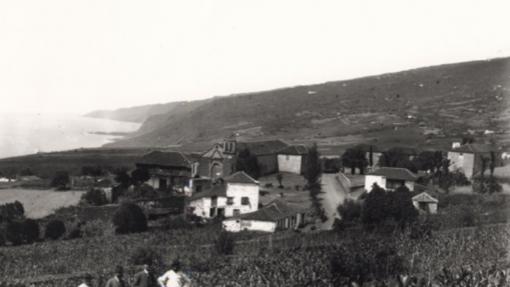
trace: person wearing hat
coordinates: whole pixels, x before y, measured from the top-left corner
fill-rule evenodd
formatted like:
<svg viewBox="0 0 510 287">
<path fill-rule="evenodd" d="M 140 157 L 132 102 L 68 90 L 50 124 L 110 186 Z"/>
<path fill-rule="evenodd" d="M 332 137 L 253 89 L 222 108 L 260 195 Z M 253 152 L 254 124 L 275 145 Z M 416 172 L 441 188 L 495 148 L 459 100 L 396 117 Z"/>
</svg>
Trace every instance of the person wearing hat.
<svg viewBox="0 0 510 287">
<path fill-rule="evenodd" d="M 106 285 L 104 286 L 109 287 L 127 287 L 127 285 L 124 280 L 123 277 L 123 270 L 122 266 L 116 266 L 115 273 L 115 275 L 107 281 Z"/>
<path fill-rule="evenodd" d="M 83 279 L 81 284 L 77 287 L 91 287 L 92 285 L 92 275 L 88 274 L 86 274 Z"/>
<path fill-rule="evenodd" d="M 143 270 L 135 274 L 133 285 L 133 287 L 152 287 L 157 286 L 155 278 L 149 265 L 148 264 L 144 264 L 143 266 Z"/>
<path fill-rule="evenodd" d="M 191 286 L 191 281 L 181 270 L 181 265 L 179 261 L 175 260 L 171 265 L 171 269 L 164 274 L 160 277 L 158 279 L 158 283 L 159 283 L 161 287 L 187 287 Z"/>
</svg>

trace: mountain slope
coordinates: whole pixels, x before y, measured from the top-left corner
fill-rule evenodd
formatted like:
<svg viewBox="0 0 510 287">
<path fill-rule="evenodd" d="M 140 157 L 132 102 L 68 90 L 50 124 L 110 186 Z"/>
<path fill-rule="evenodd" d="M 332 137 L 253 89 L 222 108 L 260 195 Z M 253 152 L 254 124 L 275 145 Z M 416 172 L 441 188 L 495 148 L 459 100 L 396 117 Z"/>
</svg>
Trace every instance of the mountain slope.
<svg viewBox="0 0 510 287">
<path fill-rule="evenodd" d="M 430 67 L 351 80 L 288 88 L 215 98 L 203 101 L 182 104 L 171 103 L 172 108 L 163 113 L 149 116 L 136 134 L 108 146 L 127 147 L 185 145 L 218 140 L 233 133 L 249 138 L 280 138 L 303 141 L 314 140 L 332 144 L 346 141 L 349 137 L 378 138 L 390 137 L 395 143 L 403 140 L 424 141 L 435 136 L 439 138 L 459 136 L 469 130 L 477 131 L 505 129 L 508 109 L 507 99 L 510 92 L 510 58 L 503 58 Z"/>
</svg>

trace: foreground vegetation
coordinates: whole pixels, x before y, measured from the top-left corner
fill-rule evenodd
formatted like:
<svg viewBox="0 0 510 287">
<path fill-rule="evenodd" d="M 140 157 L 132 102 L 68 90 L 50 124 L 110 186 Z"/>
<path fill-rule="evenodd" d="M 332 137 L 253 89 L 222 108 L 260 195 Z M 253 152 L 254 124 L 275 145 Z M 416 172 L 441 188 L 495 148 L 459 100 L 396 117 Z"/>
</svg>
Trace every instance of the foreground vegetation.
<svg viewBox="0 0 510 287">
<path fill-rule="evenodd" d="M 437 232 L 414 239 L 409 232 L 384 235 L 362 231 L 345 234 L 330 232 L 297 235 L 291 234 L 281 234 L 276 237 L 263 236 L 250 240 L 238 240 L 234 246 L 233 254 L 226 256 L 219 253 L 214 244 L 218 237 L 206 228 L 201 230 L 148 233 L 90 238 L 56 242 L 48 242 L 27 246 L 0 249 L 0 261 L 7 263 L 0 266 L 0 277 L 4 285 L 8 282 L 16 282 L 15 278 L 22 279 L 24 283 L 47 281 L 42 286 L 67 286 L 77 283 L 84 273 L 93 274 L 96 283 L 104 282 L 116 264 L 127 266 L 129 275 L 133 275 L 136 268 L 134 254 L 139 254 L 141 249 L 149 247 L 158 258 L 158 273 L 175 259 L 181 260 L 197 286 L 339 286 L 353 282 L 360 284 L 372 281 L 388 282 L 395 279 L 397 275 L 409 275 L 427 283 L 435 282 L 442 286 L 453 286 L 441 283 L 445 274 L 444 268 L 454 273 L 469 270 L 481 271 L 475 276 L 485 276 L 494 270 L 507 267 L 507 249 L 510 238 L 510 225 L 503 224 L 482 227 L 458 229 Z"/>
</svg>

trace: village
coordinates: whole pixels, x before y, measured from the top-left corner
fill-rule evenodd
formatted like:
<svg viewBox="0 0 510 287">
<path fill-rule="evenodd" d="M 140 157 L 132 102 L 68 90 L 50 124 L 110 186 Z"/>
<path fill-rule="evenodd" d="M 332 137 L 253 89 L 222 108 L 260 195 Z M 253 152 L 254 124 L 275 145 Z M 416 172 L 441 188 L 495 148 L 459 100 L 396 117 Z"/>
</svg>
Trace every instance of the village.
<svg viewBox="0 0 510 287">
<path fill-rule="evenodd" d="M 152 151 L 142 156 L 133 164 L 133 168 L 118 175 L 104 174 L 71 176 L 63 181 L 63 190 L 89 190 L 83 196 L 77 212 L 91 208 L 102 208 L 114 212 L 121 202 L 131 201 L 140 206 L 149 220 L 159 221 L 163 218 L 182 216 L 191 222 L 204 224 L 210 221 L 221 221 L 223 230 L 230 232 L 250 231 L 261 232 L 331 230 L 342 217 L 337 210 L 346 200 L 363 201 L 375 185 L 389 192 L 405 187 L 417 211 L 421 214 L 434 214 L 438 212 L 438 195 L 447 193 L 451 190 L 465 190 L 471 188 L 471 192 L 491 193 L 503 191 L 501 185 L 488 183 L 499 170 L 504 169 L 508 158 L 507 154 L 495 145 L 470 142 L 453 142 L 451 149 L 445 151 L 431 150 L 418 151 L 417 149 L 397 147 L 383 151 L 372 145 L 358 145 L 347 149 L 343 155 L 321 157 L 315 145 L 289 144 L 281 140 L 249 141 L 239 140 L 234 136 L 214 145 L 203 153 L 187 153 L 175 151 Z M 320 185 L 318 194 L 311 193 L 311 184 L 306 178 L 306 173 L 311 169 L 321 170 L 317 181 Z M 35 175 L 17 178 L 23 183 L 38 179 Z M 434 176 L 442 171 L 449 176 Z"/>
</svg>

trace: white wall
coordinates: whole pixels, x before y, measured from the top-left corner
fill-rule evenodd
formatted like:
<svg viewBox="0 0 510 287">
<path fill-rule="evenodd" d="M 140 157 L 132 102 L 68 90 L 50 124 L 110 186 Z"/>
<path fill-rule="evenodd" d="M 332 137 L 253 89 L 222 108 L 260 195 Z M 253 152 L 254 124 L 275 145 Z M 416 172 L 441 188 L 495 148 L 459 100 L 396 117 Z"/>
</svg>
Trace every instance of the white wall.
<svg viewBox="0 0 510 287">
<path fill-rule="evenodd" d="M 452 171 L 460 170 L 469 179 L 471 179 L 473 175 L 474 166 L 475 162 L 475 155 L 471 153 L 448 152 L 448 153 L 447 157 L 450 162 L 449 170 Z"/>
<path fill-rule="evenodd" d="M 252 212 L 258 210 L 259 200 L 259 186 L 254 184 L 249 184 L 227 183 L 227 197 L 233 197 L 233 204 L 226 206 L 226 216 L 233 216 L 233 209 L 239 209 L 241 214 Z M 242 197 L 248 197 L 250 205 L 242 205 Z"/>
<path fill-rule="evenodd" d="M 372 185 L 376 182 L 378 186 L 385 189 L 386 187 L 386 178 L 382 176 L 374 175 L 366 175 L 365 178 L 365 189 L 368 193 L 369 192 L 372 190 Z"/>
<path fill-rule="evenodd" d="M 226 197 L 218 197 L 217 200 L 216 208 L 224 208 L 225 212 L 225 217 L 230 217 L 234 216 L 234 210 L 238 209 L 241 214 L 249 213 L 258 210 L 259 200 L 259 186 L 254 184 L 237 184 L 228 183 L 227 186 Z M 212 198 L 201 198 L 190 202 L 189 206 L 194 208 L 193 214 L 205 218 L 210 218 L 210 209 L 212 206 Z M 249 205 L 242 205 L 242 197 L 249 197 Z M 230 205 L 227 204 L 227 197 L 232 197 L 234 202 Z"/>
<path fill-rule="evenodd" d="M 239 232 L 245 230 L 251 231 L 270 232 L 274 232 L 276 229 L 276 222 L 271 222 L 251 220 L 232 219 L 228 219 L 223 221 L 223 226 L 224 230 L 231 232 Z"/>
<path fill-rule="evenodd" d="M 410 181 L 405 181 L 405 185 L 409 190 L 410 191 L 414 191 L 415 183 L 416 182 Z"/>
<path fill-rule="evenodd" d="M 298 174 L 301 174 L 302 156 L 298 155 L 278 155 L 277 160 L 278 158 L 278 170 L 281 172 L 286 172 Z"/>
</svg>

